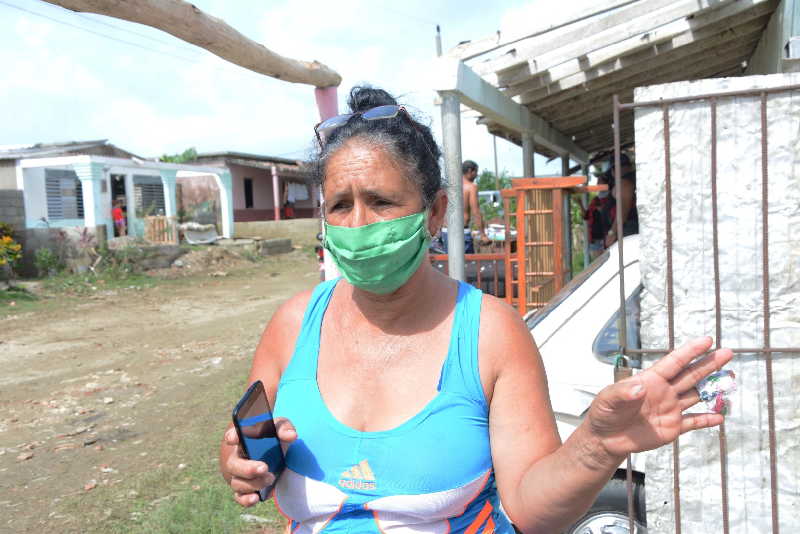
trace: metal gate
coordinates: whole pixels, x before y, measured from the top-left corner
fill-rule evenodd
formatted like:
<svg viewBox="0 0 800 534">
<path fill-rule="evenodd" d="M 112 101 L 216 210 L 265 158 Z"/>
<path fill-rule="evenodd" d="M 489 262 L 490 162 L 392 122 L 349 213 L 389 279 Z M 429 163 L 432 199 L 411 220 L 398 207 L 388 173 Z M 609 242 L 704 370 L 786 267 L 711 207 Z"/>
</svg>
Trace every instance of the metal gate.
<svg viewBox="0 0 800 534">
<path fill-rule="evenodd" d="M 769 178 L 767 108 L 767 94 L 800 90 L 800 84 L 773 88 L 724 92 L 694 96 L 622 104 L 616 94 L 613 99 L 615 170 L 616 184 L 621 179 L 620 112 L 646 107 L 661 108 L 663 119 L 665 168 L 666 246 L 666 287 L 668 330 L 668 346 L 661 349 L 627 349 L 626 320 L 619 323 L 619 344 L 623 355 L 647 354 L 658 355 L 666 354 L 675 348 L 675 335 L 673 267 L 672 189 L 670 153 L 670 106 L 678 103 L 708 101 L 711 113 L 711 190 L 707 193 L 711 196 L 715 302 L 715 334 L 716 348 L 720 347 L 722 333 L 717 198 L 717 102 L 721 99 L 745 96 L 760 96 L 761 137 L 761 218 L 763 315 L 764 343 L 759 347 L 733 349 L 734 354 L 749 353 L 762 355 L 766 373 L 772 527 L 772 534 L 779 534 L 778 481 L 778 461 L 776 451 L 775 415 L 773 381 L 773 355 L 777 353 L 799 354 L 800 347 L 772 347 L 770 341 L 770 322 L 768 182 Z M 727 444 L 724 422 L 719 432 L 720 484 L 722 495 L 722 529 L 725 534 L 730 533 L 728 495 Z M 673 491 L 676 534 L 681 534 L 680 471 L 679 464 L 680 444 L 678 439 L 673 444 Z M 619 239 L 620 317 L 625 317 L 624 261 L 623 240 Z M 632 472 L 629 457 L 627 473 L 629 529 L 634 533 L 634 518 Z M 623 235 L 621 210 L 617 210 L 616 226 L 618 235 Z"/>
</svg>

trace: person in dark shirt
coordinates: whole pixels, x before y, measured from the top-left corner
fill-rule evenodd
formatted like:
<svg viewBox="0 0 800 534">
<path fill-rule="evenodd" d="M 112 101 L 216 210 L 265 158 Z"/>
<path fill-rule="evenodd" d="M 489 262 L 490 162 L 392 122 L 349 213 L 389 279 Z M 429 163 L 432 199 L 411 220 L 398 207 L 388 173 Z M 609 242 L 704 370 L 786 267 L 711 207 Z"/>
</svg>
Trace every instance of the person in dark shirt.
<svg viewBox="0 0 800 534">
<path fill-rule="evenodd" d="M 604 241 L 611 225 L 609 215 L 605 209 L 612 201 L 608 190 L 604 191 L 600 191 L 590 202 L 587 208 L 583 213 L 583 217 L 586 222 L 589 233 L 589 250 L 591 259 L 596 258 L 605 248 Z M 608 185 L 608 175 L 605 173 L 598 177 L 598 185 Z"/>
</svg>

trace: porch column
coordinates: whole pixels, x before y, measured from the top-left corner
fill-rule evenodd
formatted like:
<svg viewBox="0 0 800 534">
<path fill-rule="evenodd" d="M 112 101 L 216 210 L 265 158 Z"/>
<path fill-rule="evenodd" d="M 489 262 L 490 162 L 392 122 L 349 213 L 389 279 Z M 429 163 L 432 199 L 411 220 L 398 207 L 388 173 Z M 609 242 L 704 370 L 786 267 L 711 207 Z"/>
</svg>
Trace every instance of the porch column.
<svg viewBox="0 0 800 534">
<path fill-rule="evenodd" d="M 278 221 L 281 220 L 280 210 L 281 206 L 280 189 L 280 181 L 276 166 L 271 166 L 272 182 L 273 191 L 274 213 L 274 220 Z"/>
<path fill-rule="evenodd" d="M 169 169 L 159 169 L 159 171 L 163 186 L 165 205 L 165 215 L 168 217 L 176 217 L 176 182 L 177 170 Z"/>
<path fill-rule="evenodd" d="M 465 281 L 464 270 L 464 239 L 463 230 L 464 224 L 461 167 L 460 99 L 458 94 L 454 92 L 440 92 L 442 99 L 442 122 L 445 171 L 447 182 L 448 210 L 446 219 L 448 231 L 448 264 L 449 276 L 457 280 Z"/>
<path fill-rule="evenodd" d="M 564 217 L 565 230 L 564 234 L 565 238 L 564 249 L 566 252 L 564 255 L 564 266 L 566 273 L 567 280 L 571 280 L 573 275 L 572 270 L 573 245 L 571 209 L 572 205 L 571 201 L 572 195 L 565 190 L 563 211 Z M 569 155 L 562 155 L 561 160 L 561 170 L 562 176 L 570 176 Z"/>
<path fill-rule="evenodd" d="M 534 143 L 533 136 L 529 133 L 523 133 L 522 138 L 523 160 L 523 173 L 524 177 L 535 177 L 534 158 Z"/>
<path fill-rule="evenodd" d="M 110 240 L 114 235 L 113 222 L 111 218 L 111 206 L 105 204 L 102 189 L 105 178 L 104 164 L 88 161 L 74 164 L 71 166 L 81 182 L 84 213 L 84 226 L 93 229 L 98 226 L 105 226 L 106 238 Z"/>
<path fill-rule="evenodd" d="M 234 234 L 234 219 L 233 196 L 232 176 L 229 170 L 225 169 L 216 174 L 220 191 L 221 213 L 222 220 L 221 223 L 223 237 L 229 238 L 233 238 Z"/>
<path fill-rule="evenodd" d="M 584 241 L 584 248 L 583 269 L 587 268 L 591 262 L 589 245 L 591 237 L 588 226 L 585 222 L 583 225 Z M 584 212 L 588 206 L 589 202 L 589 197 L 588 193 L 583 193 L 581 200 L 580 199 Z M 587 184 L 589 181 L 590 167 L 584 164 L 581 167 L 581 173 L 587 177 Z"/>
</svg>

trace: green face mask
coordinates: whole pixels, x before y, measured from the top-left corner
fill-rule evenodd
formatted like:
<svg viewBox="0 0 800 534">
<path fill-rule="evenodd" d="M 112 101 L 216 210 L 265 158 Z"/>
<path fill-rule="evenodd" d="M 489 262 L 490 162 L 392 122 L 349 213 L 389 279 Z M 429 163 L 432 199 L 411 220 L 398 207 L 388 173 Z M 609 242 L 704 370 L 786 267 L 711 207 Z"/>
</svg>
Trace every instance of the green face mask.
<svg viewBox="0 0 800 534">
<path fill-rule="evenodd" d="M 407 216 L 357 227 L 348 227 L 329 225 L 326 221 L 324 247 L 331 253 L 335 263 L 346 280 L 358 288 L 377 294 L 387 294 L 396 290 L 406 282 L 419 267 L 425 255 L 430 239 L 430 235 L 425 225 L 427 211 Z"/>
</svg>

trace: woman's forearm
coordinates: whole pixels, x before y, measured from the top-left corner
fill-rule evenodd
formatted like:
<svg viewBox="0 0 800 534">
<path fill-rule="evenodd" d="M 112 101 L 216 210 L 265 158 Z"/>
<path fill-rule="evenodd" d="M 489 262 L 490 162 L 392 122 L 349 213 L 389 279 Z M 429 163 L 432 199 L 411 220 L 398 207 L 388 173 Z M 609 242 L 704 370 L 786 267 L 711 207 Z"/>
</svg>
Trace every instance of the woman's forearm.
<svg viewBox="0 0 800 534">
<path fill-rule="evenodd" d="M 521 478 L 511 519 L 524 534 L 548 534 L 562 531 L 572 524 L 588 510 L 605 484 L 611 477 L 624 458 L 614 457 L 606 452 L 598 440 L 591 433 L 585 420 L 560 448 L 533 464 Z"/>
</svg>

